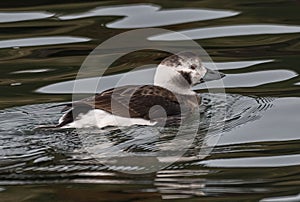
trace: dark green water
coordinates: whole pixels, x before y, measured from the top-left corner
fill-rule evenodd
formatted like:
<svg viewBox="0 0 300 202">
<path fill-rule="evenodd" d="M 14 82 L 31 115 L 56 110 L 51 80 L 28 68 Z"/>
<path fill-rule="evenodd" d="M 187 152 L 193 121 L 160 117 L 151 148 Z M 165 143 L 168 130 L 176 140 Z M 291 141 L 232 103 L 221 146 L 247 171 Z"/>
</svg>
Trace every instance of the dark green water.
<svg viewBox="0 0 300 202">
<path fill-rule="evenodd" d="M 299 133 L 300 95 L 299 59 L 300 47 L 300 17 L 299 12 L 300 2 L 296 0 L 282 1 L 227 0 L 223 1 L 210 0 L 198 1 L 150 1 L 146 3 L 138 1 L 93 1 L 62 3 L 58 1 L 33 1 L 27 2 L 11 0 L 0 2 L 0 164 L 0 201 L 155 201 L 167 199 L 176 199 L 198 201 L 300 201 L 299 193 L 300 187 L 300 137 Z M 79 134 L 72 130 L 56 131 L 37 131 L 33 129 L 39 125 L 56 123 L 60 115 L 60 108 L 44 109 L 57 103 L 66 102 L 72 99 L 72 84 L 82 63 L 88 54 L 102 42 L 120 33 L 134 29 L 152 27 L 163 28 L 184 34 L 193 39 L 207 51 L 220 71 L 226 74 L 224 81 L 227 99 L 226 103 L 220 103 L 219 94 L 208 94 L 204 87 L 200 85 L 195 87 L 196 91 L 203 96 L 205 116 L 199 122 L 201 126 L 194 141 L 180 160 L 157 172 L 136 175 L 123 172 L 129 169 L 137 169 L 128 167 L 109 168 L 86 153 L 86 147 L 93 143 L 103 146 L 101 158 L 113 157 L 111 150 L 121 148 L 127 151 L 142 150 L 145 161 L 150 158 L 157 146 L 168 142 L 168 135 L 158 141 L 147 127 L 130 127 L 121 132 L 112 130 L 102 131 L 89 135 Z M 145 50 L 129 54 L 112 65 L 108 70 L 106 79 L 108 83 L 134 68 L 143 65 L 159 63 L 167 54 L 154 50 Z M 227 111 L 223 131 L 215 133 L 219 138 L 215 147 L 204 159 L 200 157 L 201 137 L 205 132 L 206 117 L 217 116 L 218 112 L 211 109 L 211 105 L 223 105 Z M 177 37 L 168 35 L 155 38 L 161 42 L 172 41 L 175 45 L 180 42 Z M 110 147 L 105 147 L 102 137 L 109 137 L 115 144 Z M 132 155 L 126 155 L 119 158 L 128 162 L 132 161 Z M 173 152 L 173 147 L 164 147 L 167 152 Z M 141 134 L 143 139 L 136 138 Z"/>
</svg>

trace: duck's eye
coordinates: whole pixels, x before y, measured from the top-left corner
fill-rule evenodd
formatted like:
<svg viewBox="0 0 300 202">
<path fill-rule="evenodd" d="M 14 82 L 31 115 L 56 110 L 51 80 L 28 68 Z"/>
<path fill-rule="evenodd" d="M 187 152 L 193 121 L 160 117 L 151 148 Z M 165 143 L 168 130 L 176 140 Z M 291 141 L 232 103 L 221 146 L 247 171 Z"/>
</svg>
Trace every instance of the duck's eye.
<svg viewBox="0 0 300 202">
<path fill-rule="evenodd" d="M 196 68 L 196 65 L 194 64 L 189 67 L 193 70 L 197 69 Z"/>
</svg>

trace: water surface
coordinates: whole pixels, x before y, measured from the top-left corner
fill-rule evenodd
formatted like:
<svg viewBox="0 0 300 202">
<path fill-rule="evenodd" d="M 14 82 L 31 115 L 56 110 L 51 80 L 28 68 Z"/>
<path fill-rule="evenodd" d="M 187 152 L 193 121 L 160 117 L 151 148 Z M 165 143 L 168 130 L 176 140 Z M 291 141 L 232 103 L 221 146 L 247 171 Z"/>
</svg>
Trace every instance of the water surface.
<svg viewBox="0 0 300 202">
<path fill-rule="evenodd" d="M 211 201 L 299 201 L 299 168 L 300 164 L 299 135 L 300 94 L 299 59 L 299 1 L 244 1 L 230 0 L 223 3 L 213 0 L 204 1 L 154 1 L 150 3 L 138 2 L 111 1 L 60 3 L 54 1 L 27 2 L 14 1 L 0 3 L 0 61 L 1 69 L 0 90 L 0 201 L 92 201 L 131 200 L 148 201 L 170 199 L 183 199 Z M 220 102 L 222 95 L 209 93 L 205 84 L 195 86 L 194 90 L 202 96 L 201 117 L 194 123 L 200 124 L 195 140 L 180 159 L 158 171 L 139 175 L 127 173 L 131 171 L 149 169 L 148 164 L 133 167 L 120 165 L 132 161 L 132 154 L 137 152 L 150 162 L 158 147 L 171 155 L 175 150 L 168 142 L 174 133 L 173 129 L 166 130 L 163 137 L 159 140 L 151 128 L 134 126 L 121 130 L 114 129 L 78 132 L 73 130 L 34 130 L 39 125 L 55 124 L 60 115 L 60 108 L 46 108 L 53 105 L 70 101 L 76 74 L 85 58 L 94 48 L 107 39 L 125 31 L 151 27 L 164 28 L 184 34 L 193 39 L 203 47 L 212 58 L 217 68 L 225 74 L 224 83 L 226 94 L 226 103 Z M 109 67 L 103 79 L 106 85 L 98 88 L 103 90 L 112 86 L 125 74 L 136 67 L 151 64 L 157 64 L 168 54 L 155 50 L 144 50 L 129 54 Z M 206 156 L 202 155 L 203 138 L 210 123 L 213 129 L 211 138 L 218 137 L 217 145 Z M 147 81 L 154 71 L 152 66 L 147 69 L 131 73 L 132 82 Z M 226 112 L 225 124 L 221 132 L 218 124 L 213 122 L 211 118 L 219 115 L 212 106 L 221 106 Z M 163 43 L 170 40 L 174 45 L 186 39 L 164 34 L 148 38 L 151 41 Z M 118 167 L 109 167 L 102 162 L 117 157 L 120 163 Z M 97 146 L 100 162 L 95 160 L 90 151 Z M 129 152 L 122 156 L 114 152 L 120 148 Z M 97 77 L 79 81 L 94 84 Z M 211 82 L 211 86 L 218 88 L 223 87 Z M 206 63 L 208 67 L 214 64 Z"/>
</svg>

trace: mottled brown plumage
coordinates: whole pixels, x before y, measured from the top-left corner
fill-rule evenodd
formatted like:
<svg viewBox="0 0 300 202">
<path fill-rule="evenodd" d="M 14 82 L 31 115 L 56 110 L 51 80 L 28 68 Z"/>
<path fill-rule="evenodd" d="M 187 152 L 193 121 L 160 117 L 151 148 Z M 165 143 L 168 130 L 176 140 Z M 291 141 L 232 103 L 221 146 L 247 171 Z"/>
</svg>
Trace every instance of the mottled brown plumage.
<svg viewBox="0 0 300 202">
<path fill-rule="evenodd" d="M 59 127 L 67 124 L 73 121 L 81 113 L 86 113 L 92 109 L 99 109 L 118 116 L 132 118 L 142 118 L 148 120 L 155 118 L 160 118 L 161 114 L 161 111 L 153 107 L 157 105 L 163 108 L 167 116 L 173 116 L 182 114 L 192 111 L 194 107 L 198 106 L 200 99 L 195 95 L 183 95 L 175 94 L 164 88 L 158 86 L 148 85 L 142 86 L 126 86 L 110 89 L 91 97 L 83 99 L 72 104 L 68 104 L 62 111 L 66 111 L 72 108 L 65 116 L 64 120 L 59 125 Z M 151 111 L 151 118 L 149 115 L 150 108 L 155 109 Z"/>
</svg>

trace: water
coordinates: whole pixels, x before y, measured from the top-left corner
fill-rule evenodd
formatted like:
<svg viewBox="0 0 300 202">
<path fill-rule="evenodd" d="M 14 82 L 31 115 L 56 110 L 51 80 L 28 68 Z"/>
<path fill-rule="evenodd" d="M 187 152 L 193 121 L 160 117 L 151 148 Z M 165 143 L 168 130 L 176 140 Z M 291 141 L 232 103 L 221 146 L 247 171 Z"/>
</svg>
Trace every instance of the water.
<svg viewBox="0 0 300 202">
<path fill-rule="evenodd" d="M 67 201 L 130 200 L 149 201 L 167 199 L 183 199 L 211 201 L 299 201 L 299 170 L 300 162 L 299 137 L 300 89 L 299 66 L 299 2 L 295 0 L 287 1 L 227 1 L 223 5 L 218 1 L 209 0 L 205 1 L 154 1 L 150 4 L 139 2 L 104 1 L 79 3 L 33 2 L 24 3 L 13 1 L 0 3 L 0 60 L 1 66 L 0 93 L 0 201 Z M 184 34 L 195 40 L 209 53 L 218 69 L 227 75 L 224 80 L 227 103 L 220 102 L 222 94 L 207 94 L 206 86 L 202 84 L 194 88 L 203 98 L 201 118 L 194 123 L 200 125 L 195 139 L 180 159 L 156 172 L 137 175 L 127 172 L 149 169 L 149 164 L 129 166 L 125 162 L 132 162 L 132 153 L 142 154 L 145 162 L 150 162 L 158 147 L 171 157 L 177 150 L 168 143 L 175 133 L 171 127 L 159 140 L 152 128 L 134 126 L 120 130 L 113 128 L 104 130 L 88 131 L 61 130 L 55 131 L 34 129 L 39 125 L 56 123 L 60 115 L 59 108 L 45 109 L 58 103 L 71 101 L 72 86 L 78 70 L 86 57 L 97 45 L 109 38 L 125 31 L 148 27 L 156 27 L 168 29 Z M 129 54 L 111 66 L 104 79 L 105 88 L 109 88 L 124 74 L 136 67 L 149 64 L 157 64 L 167 54 L 153 50 L 145 50 Z M 218 137 L 217 145 L 204 157 L 201 148 L 209 123 L 212 129 L 212 137 Z M 221 106 L 226 112 L 225 124 L 221 133 L 219 126 L 210 119 L 219 115 L 212 106 Z M 179 35 L 161 35 L 148 38 L 153 41 L 180 43 Z M 107 167 L 108 160 L 116 158 L 120 163 L 117 167 Z M 147 79 L 138 72 L 133 72 L 132 78 Z M 147 68 L 143 75 L 152 75 L 153 69 Z M 176 146 L 184 145 L 184 139 L 177 139 Z M 94 150 L 97 145 L 97 162 L 92 154 Z M 121 155 L 117 152 L 119 148 L 129 152 Z M 79 82 L 94 82 L 93 78 Z M 215 87 L 223 87 L 216 83 L 210 82 Z"/>
</svg>

